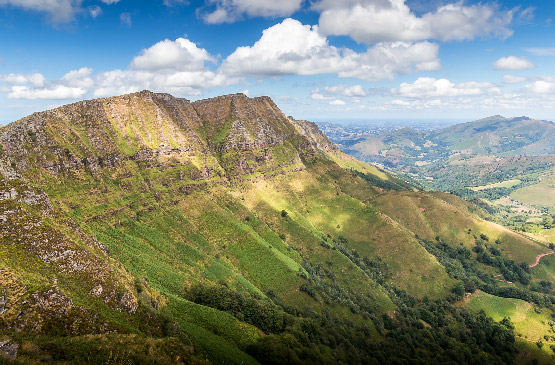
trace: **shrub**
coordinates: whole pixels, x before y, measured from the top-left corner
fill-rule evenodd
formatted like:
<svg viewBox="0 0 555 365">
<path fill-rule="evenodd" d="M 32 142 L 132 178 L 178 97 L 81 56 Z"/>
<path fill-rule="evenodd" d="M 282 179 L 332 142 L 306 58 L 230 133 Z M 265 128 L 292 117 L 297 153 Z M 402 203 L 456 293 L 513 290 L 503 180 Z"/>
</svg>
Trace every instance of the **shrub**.
<svg viewBox="0 0 555 365">
<path fill-rule="evenodd" d="M 33 143 L 37 142 L 37 139 L 35 131 L 29 130 L 28 129 L 27 134 L 30 138 Z"/>
</svg>

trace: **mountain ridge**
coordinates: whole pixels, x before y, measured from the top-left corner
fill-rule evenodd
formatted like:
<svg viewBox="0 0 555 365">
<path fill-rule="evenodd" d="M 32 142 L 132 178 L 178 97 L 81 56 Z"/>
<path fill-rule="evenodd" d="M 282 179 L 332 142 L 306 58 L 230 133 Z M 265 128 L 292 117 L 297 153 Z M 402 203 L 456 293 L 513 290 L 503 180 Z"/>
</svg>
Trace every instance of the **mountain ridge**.
<svg viewBox="0 0 555 365">
<path fill-rule="evenodd" d="M 13 163 L 26 170 L 26 161 L 22 158 L 25 143 L 35 143 L 53 153 L 60 159 L 65 151 L 68 158 L 67 165 L 78 168 L 85 164 L 94 170 L 104 162 L 111 163 L 118 158 L 139 158 L 149 151 L 167 155 L 201 155 L 209 150 L 214 155 L 229 149 L 250 150 L 274 146 L 293 136 L 297 132 L 304 135 L 307 141 L 295 141 L 306 146 L 317 142 L 299 126 L 305 123 L 287 118 L 268 97 L 248 98 L 242 93 L 201 100 L 191 103 L 187 99 L 175 98 L 168 94 L 158 94 L 144 91 L 122 96 L 80 102 L 43 112 L 35 113 L 0 129 L 0 140 L 6 155 L 13 156 Z M 141 120 L 138 126 L 129 123 L 128 117 L 133 114 L 128 107 L 142 98 L 145 103 L 142 114 L 132 117 Z M 249 168 L 247 160 L 231 161 L 237 165 L 227 169 L 253 173 L 257 169 Z M 202 174 L 210 176 L 211 168 L 222 169 L 217 161 L 209 161 Z M 48 128 L 60 128 L 51 134 L 62 134 L 66 141 L 54 140 L 48 136 Z M 261 165 L 273 156 L 256 154 L 250 158 Z M 65 146 L 64 152 L 47 147 L 63 144 L 76 144 L 79 146 Z M 56 171 L 63 167 L 39 162 L 39 166 Z M 95 125 L 81 124 L 80 117 L 96 121 Z M 63 114 L 65 118 L 66 126 L 59 124 L 56 119 Z M 317 138 L 331 145 L 330 141 L 320 132 Z M 174 138 L 158 131 L 169 128 Z M 262 122 L 261 114 L 271 118 L 271 123 Z M 81 132 L 75 128 L 62 131 L 68 125 L 81 127 Z M 158 123 L 158 130 L 149 130 L 153 123 Z M 289 163 L 298 164 L 301 160 L 293 158 Z M 175 120 L 175 123 L 164 124 L 168 120 Z M 87 134 L 93 135 L 94 139 L 89 139 Z"/>
<path fill-rule="evenodd" d="M 434 300 L 451 302 L 463 283 L 425 245 L 433 241 L 469 252 L 487 236 L 509 261 L 531 263 L 548 248 L 482 219 L 488 215 L 477 207 L 448 194 L 422 192 L 391 174 L 377 169 L 342 153 L 314 124 L 285 116 L 269 98 L 251 98 L 236 94 L 195 102 L 147 91 L 77 103 L 33 115 L 0 129 L 0 298 L 0 340 L 19 345 L 21 359 L 42 357 L 69 362 L 95 355 L 107 362 L 112 351 L 125 359 L 132 355 L 106 344 L 114 340 L 134 349 L 145 343 L 154 343 L 143 359 L 162 358 L 165 362 L 209 360 L 213 362 L 250 363 L 282 360 L 285 355 L 292 362 L 348 361 L 356 349 L 359 358 L 372 361 L 403 353 L 402 335 L 408 331 L 433 331 L 434 335 L 464 345 L 437 322 L 468 326 L 457 320 L 473 315 L 455 306 L 443 307 L 453 315 L 435 321 Z M 226 307 L 228 298 L 243 302 L 239 308 L 261 308 L 263 320 L 249 312 Z M 426 326 L 405 316 L 406 307 L 427 313 Z M 450 358 L 450 351 L 431 354 L 418 340 L 411 344 L 427 355 Z M 475 357 L 484 351 L 499 359 L 490 348 L 468 343 Z M 479 323 L 505 333 L 508 328 L 485 318 Z M 510 335 L 502 354 L 510 356 Z M 469 325 L 472 336 L 479 332 Z"/>
</svg>

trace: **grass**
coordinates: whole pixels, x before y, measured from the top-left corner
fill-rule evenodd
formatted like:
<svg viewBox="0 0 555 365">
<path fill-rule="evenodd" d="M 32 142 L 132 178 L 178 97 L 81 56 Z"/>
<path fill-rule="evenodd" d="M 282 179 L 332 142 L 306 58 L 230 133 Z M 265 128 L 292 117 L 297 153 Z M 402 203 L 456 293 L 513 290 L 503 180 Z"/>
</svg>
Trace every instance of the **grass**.
<svg viewBox="0 0 555 365">
<path fill-rule="evenodd" d="M 361 172 L 366 174 L 370 174 L 375 176 L 383 180 L 389 180 L 389 175 L 375 167 L 369 164 L 360 161 L 342 152 L 337 152 L 329 154 L 334 162 L 338 163 L 338 165 L 348 170 L 353 169 Z"/>
<path fill-rule="evenodd" d="M 305 236 L 312 236 L 312 240 L 306 239 L 299 243 L 301 249 L 307 249 L 307 242 L 317 240 L 318 245 L 322 234 L 330 234 L 336 237 L 343 236 L 349 240 L 349 245 L 363 255 L 370 257 L 378 256 L 388 263 L 394 272 L 400 272 L 392 280 L 413 295 L 421 297 L 426 296 L 437 298 L 447 294 L 454 281 L 450 280 L 442 267 L 401 228 L 387 224 L 384 219 L 372 209 L 349 195 L 340 192 L 342 187 L 325 175 L 311 177 L 311 172 L 297 174 L 295 178 L 287 177 L 280 177 L 272 184 L 267 181 L 257 184 L 248 195 L 247 203 L 259 211 L 259 216 L 266 217 L 273 211 L 275 215 L 284 208 L 290 214 L 290 219 L 283 220 L 274 218 L 270 224 L 278 224 L 285 231 L 295 231 L 292 237 L 304 235 L 301 231 L 304 227 Z M 260 199 L 264 200 L 264 205 L 260 205 Z M 363 190 L 364 183 L 360 182 Z"/>
<path fill-rule="evenodd" d="M 413 192 L 401 192 L 397 193 L 388 192 L 376 197 L 371 203 L 379 210 L 398 222 L 421 238 L 428 240 L 435 240 L 436 235 L 446 242 L 456 245 L 462 243 L 470 248 L 474 246 L 476 238 L 482 233 L 488 236 L 491 242 L 500 239 L 499 249 L 510 258 L 518 262 L 534 263 L 537 255 L 548 251 L 545 247 L 499 225 L 477 218 L 475 214 L 469 210 L 468 203 L 453 196 L 441 193 Z"/>
<path fill-rule="evenodd" d="M 515 346 L 518 352 L 515 358 L 515 364 L 529 364 L 548 365 L 553 364 L 554 360 L 554 355 L 548 346 L 543 346 L 541 350 L 535 343 L 517 337 L 516 341 Z"/>
<path fill-rule="evenodd" d="M 239 347 L 243 348 L 248 345 L 253 343 L 261 336 L 261 332 L 256 327 L 239 321 L 229 314 L 204 306 L 193 303 L 177 297 L 171 296 L 169 302 L 169 308 L 178 321 L 180 326 L 191 338 L 195 346 L 202 353 L 209 358 L 212 362 L 220 363 L 229 361 L 239 364 L 243 363 L 248 364 L 255 363 L 254 359 L 242 352 Z"/>
<path fill-rule="evenodd" d="M 506 317 L 510 318 L 515 327 L 515 334 L 525 341 L 536 342 L 541 339 L 548 348 L 550 344 L 555 344 L 554 340 L 546 341 L 543 337 L 546 335 L 553 335 L 551 328 L 547 323 L 552 320 L 552 313 L 549 309 L 543 308 L 544 309 L 535 308 L 533 304 L 517 299 L 497 297 L 480 291 L 478 291 L 465 299 L 464 305 L 470 309 L 476 311 L 484 310 L 488 316 L 492 317 L 495 321 L 499 321 Z"/>
<path fill-rule="evenodd" d="M 555 282 L 555 255 L 551 255 L 542 258 L 537 266 L 532 269 L 532 274 L 533 272 L 534 277 L 540 280 L 545 280 Z"/>
<path fill-rule="evenodd" d="M 543 175 L 539 182 L 533 185 L 524 187 L 511 193 L 510 197 L 525 204 L 550 208 L 555 208 L 555 177 L 553 174 Z"/>
<path fill-rule="evenodd" d="M 542 241 L 547 243 L 552 242 L 550 243 L 555 243 L 555 228 L 546 229 L 542 226 L 532 226 L 533 230 L 532 232 L 536 238 Z"/>
<path fill-rule="evenodd" d="M 510 188 L 514 186 L 518 185 L 522 182 L 521 181 L 517 179 L 511 179 L 513 180 L 508 180 L 500 182 L 490 184 L 481 186 L 473 187 L 470 189 L 477 191 L 485 190 L 487 189 L 504 187 L 506 188 Z"/>
</svg>

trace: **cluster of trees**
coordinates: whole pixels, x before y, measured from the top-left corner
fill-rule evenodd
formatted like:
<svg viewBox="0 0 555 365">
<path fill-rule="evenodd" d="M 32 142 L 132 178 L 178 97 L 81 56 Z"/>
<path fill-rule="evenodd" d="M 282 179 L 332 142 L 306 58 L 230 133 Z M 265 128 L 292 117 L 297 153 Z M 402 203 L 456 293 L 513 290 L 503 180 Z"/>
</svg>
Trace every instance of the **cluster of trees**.
<svg viewBox="0 0 555 365">
<path fill-rule="evenodd" d="M 380 258 L 375 258 L 363 257 L 355 250 L 350 249 L 347 245 L 349 241 L 340 234 L 336 239 L 330 239 L 333 243 L 333 249 L 337 250 L 347 257 L 352 262 L 361 269 L 371 278 L 379 283 L 379 284 L 384 285 L 387 279 L 389 279 L 392 275 L 391 271 L 386 263 Z M 326 242 L 327 238 L 323 237 L 322 245 Z"/>
<path fill-rule="evenodd" d="M 509 259 L 502 256 L 500 251 L 496 247 L 477 244 L 472 250 L 477 253 L 477 261 L 489 266 L 497 267 L 499 269 L 505 280 L 512 282 L 518 281 L 525 285 L 529 284 L 531 279 L 529 273 L 530 271 L 528 265 L 524 262 L 519 264 Z"/>
<path fill-rule="evenodd" d="M 530 283 L 529 267 L 524 263 L 518 264 L 511 260 L 502 256 L 500 252 L 496 247 L 482 243 L 472 248 L 477 254 L 475 261 L 472 257 L 472 252 L 464 247 L 453 247 L 439 240 L 434 242 L 420 240 L 422 245 L 437 258 L 451 276 L 462 281 L 466 292 L 473 292 L 478 289 L 490 294 L 502 297 L 520 299 L 542 306 L 555 309 L 555 296 L 549 284 Z M 519 281 L 524 287 L 502 285 L 495 277 L 480 270 L 478 262 L 498 268 L 506 281 Z"/>
<path fill-rule="evenodd" d="M 223 285 L 195 284 L 188 289 L 185 294 L 185 298 L 195 303 L 200 304 L 226 312 L 232 315 L 242 321 L 252 324 L 267 333 L 279 333 L 283 331 L 285 327 L 285 316 L 283 310 L 276 305 L 270 300 L 257 295 L 246 292 L 240 292 L 229 288 Z"/>
<path fill-rule="evenodd" d="M 309 295 L 316 300 L 322 299 L 325 304 L 337 304 L 342 305 L 350 309 L 352 313 L 360 314 L 368 318 L 376 311 L 375 298 L 369 293 L 362 292 L 357 294 L 347 289 L 338 281 L 336 276 L 333 272 L 331 263 L 328 263 L 328 268 L 320 264 L 313 265 L 310 261 L 305 260 L 302 265 L 308 275 L 300 270 L 298 275 L 308 280 L 298 288 Z"/>
<path fill-rule="evenodd" d="M 196 302 L 225 311 L 264 330 L 265 319 L 255 317 L 251 313 L 253 309 L 261 307 L 263 313 L 270 313 L 267 319 L 276 324 L 265 331 L 269 334 L 242 349 L 262 363 L 269 364 L 341 363 L 358 364 L 403 363 L 446 363 L 453 362 L 505 364 L 511 363 L 515 353 L 513 327 L 507 319 L 497 323 L 483 313 L 475 314 L 463 308 L 459 308 L 441 300 L 431 302 L 427 300 L 420 301 L 408 295 L 404 291 L 392 288 L 392 296 L 399 308 L 395 315 L 372 312 L 366 321 L 354 323 L 348 319 L 334 315 L 333 311 L 326 306 L 320 314 L 311 309 L 302 310 L 298 308 L 284 305 L 280 299 L 274 296 L 272 300 L 243 292 L 239 292 L 222 285 L 210 285 L 198 284 L 190 288 L 184 296 Z"/>
<path fill-rule="evenodd" d="M 542 218 L 542 223 L 541 223 L 545 229 L 550 229 L 555 227 L 554 218 L 555 217 L 547 215 Z"/>
<path fill-rule="evenodd" d="M 390 190 L 413 190 L 415 186 L 419 187 L 418 183 L 414 181 L 408 183 L 404 181 L 393 176 L 390 176 L 388 180 L 383 180 L 376 176 L 371 174 L 366 174 L 359 171 L 351 168 L 350 172 L 354 175 L 360 177 L 364 180 L 368 182 L 373 186 L 383 189 Z"/>
</svg>

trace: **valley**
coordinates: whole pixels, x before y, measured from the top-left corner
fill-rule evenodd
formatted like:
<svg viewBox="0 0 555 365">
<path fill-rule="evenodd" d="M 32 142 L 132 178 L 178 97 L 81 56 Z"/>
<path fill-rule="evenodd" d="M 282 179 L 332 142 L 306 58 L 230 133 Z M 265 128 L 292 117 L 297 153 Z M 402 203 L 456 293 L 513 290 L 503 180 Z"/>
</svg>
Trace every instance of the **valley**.
<svg viewBox="0 0 555 365">
<path fill-rule="evenodd" d="M 555 166 L 555 143 L 552 137 L 555 133 L 555 126 L 552 122 L 535 120 L 526 117 L 508 118 L 494 116 L 485 119 L 443 127 L 437 126 L 421 130 L 413 130 L 416 121 L 409 127 L 397 128 L 384 131 L 368 129 L 356 135 L 348 132 L 351 127 L 336 127 L 344 132 L 338 133 L 332 129 L 324 129 L 340 147 L 344 151 L 362 160 L 394 171 L 428 189 L 450 192 L 470 201 L 475 201 L 495 217 L 501 223 L 514 229 L 529 230 L 545 216 L 555 215 L 555 187 L 553 177 Z"/>
</svg>

